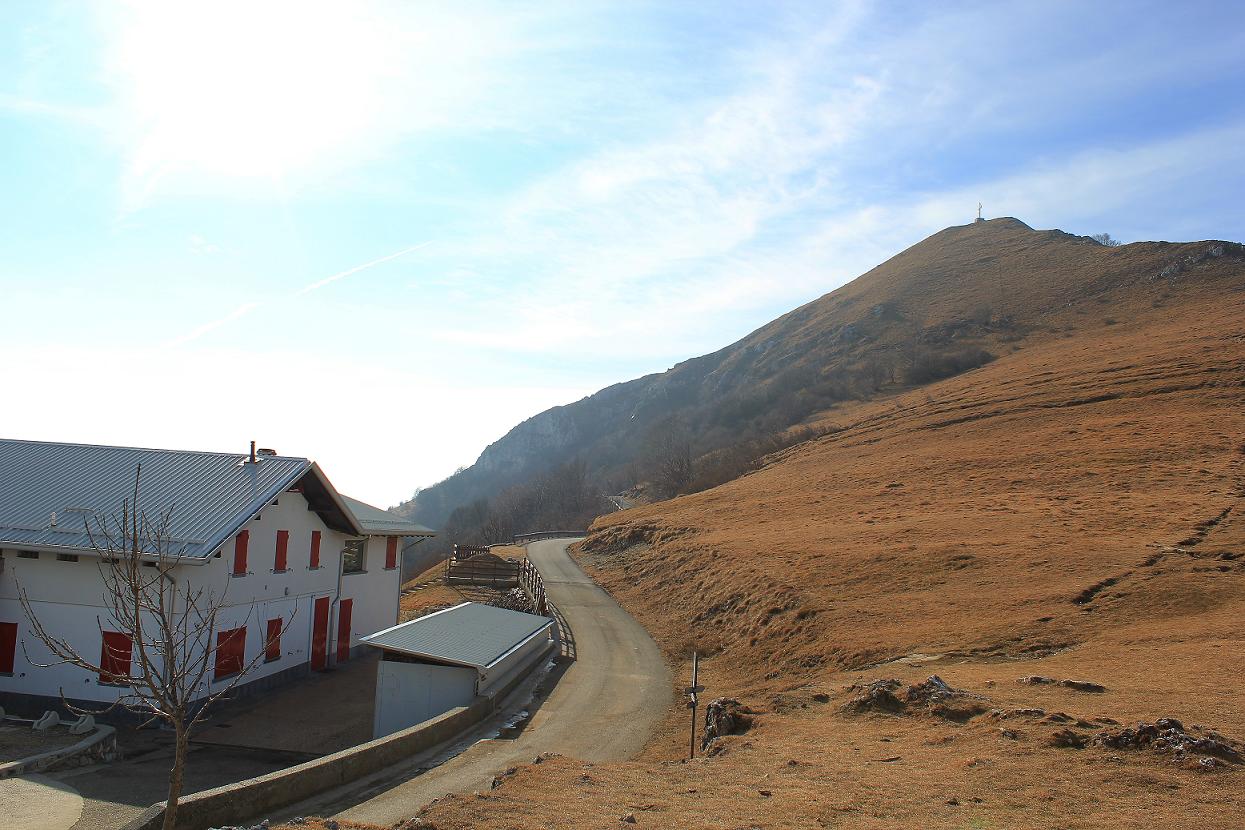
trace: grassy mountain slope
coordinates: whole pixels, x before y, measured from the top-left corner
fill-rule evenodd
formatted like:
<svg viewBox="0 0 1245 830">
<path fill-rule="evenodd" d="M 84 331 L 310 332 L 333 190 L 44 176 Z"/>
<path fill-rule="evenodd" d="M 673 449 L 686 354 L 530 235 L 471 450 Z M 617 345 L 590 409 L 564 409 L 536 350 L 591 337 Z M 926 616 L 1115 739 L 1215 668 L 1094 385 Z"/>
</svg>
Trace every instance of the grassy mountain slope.
<svg viewBox="0 0 1245 830">
<path fill-rule="evenodd" d="M 632 485 L 633 462 L 644 456 L 655 430 L 674 419 L 692 436 L 695 455 L 787 428 L 830 406 L 928 382 L 965 370 L 1051 331 L 1082 324 L 1081 314 L 1102 323 L 1123 292 L 1159 303 L 1174 283 L 1158 273 L 1190 256 L 1207 258 L 1206 247 L 1148 243 L 1112 249 L 1059 231 L 1035 231 L 1016 219 L 999 219 L 943 230 L 839 289 L 785 315 L 720 351 L 681 363 L 666 372 L 612 386 L 574 404 L 553 408 L 524 422 L 487 448 L 473 466 L 424 491 L 399 510 L 417 521 L 440 527 L 454 508 L 495 494 L 571 458 L 583 459 L 594 476 L 620 488 Z"/>
<path fill-rule="evenodd" d="M 520 769 L 487 795 L 442 799 L 423 819 L 438 828 L 604 827 L 629 815 L 638 827 L 1132 827 L 1144 822 L 1179 827 L 1236 828 L 1245 812 L 1245 764 L 1093 743 L 1094 734 L 1174 716 L 1191 732 L 1245 741 L 1245 276 L 1240 246 L 1143 244 L 1111 249 L 1001 221 L 945 231 L 847 287 L 761 330 L 796 359 L 829 336 L 831 315 L 892 301 L 902 318 L 924 317 L 925 327 L 961 318 L 984 289 L 958 270 L 968 261 L 999 275 L 1003 311 L 1028 327 L 1023 347 L 979 369 L 886 399 L 843 405 L 823 415 L 838 431 L 786 451 L 758 471 L 714 489 L 600 518 L 581 551 L 585 564 L 654 635 L 683 677 L 693 648 L 708 656 L 701 669 L 707 697 L 735 697 L 757 714 L 749 732 L 721 739 L 712 754 L 684 764 L 687 711 L 678 708 L 644 757 L 630 764 L 592 766 L 560 757 Z M 918 703 L 851 712 L 860 685 L 891 678 L 914 685 L 933 673 L 963 692 L 929 707 Z M 1018 679 L 1034 675 L 1100 683 L 1098 692 Z M 717 360 L 715 372 L 743 358 L 738 350 Z"/>
</svg>

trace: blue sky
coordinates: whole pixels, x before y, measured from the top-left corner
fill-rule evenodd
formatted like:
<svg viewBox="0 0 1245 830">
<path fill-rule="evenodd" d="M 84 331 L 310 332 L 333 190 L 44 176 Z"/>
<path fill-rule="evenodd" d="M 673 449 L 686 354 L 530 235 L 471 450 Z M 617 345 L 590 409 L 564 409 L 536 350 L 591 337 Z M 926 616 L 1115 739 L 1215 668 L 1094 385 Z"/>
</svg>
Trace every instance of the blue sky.
<svg viewBox="0 0 1245 830">
<path fill-rule="evenodd" d="M 1245 238 L 1245 7 L 1238 3 L 463 3 L 7 3 L 0 5 L 0 357 L 7 402 L 0 410 L 0 436 L 241 451 L 249 440 L 319 460 L 341 490 L 385 506 L 454 471 L 523 417 L 725 345 L 783 312 L 832 289 L 929 234 L 984 211 L 1076 233 L 1109 232 L 1122 240 Z"/>
</svg>

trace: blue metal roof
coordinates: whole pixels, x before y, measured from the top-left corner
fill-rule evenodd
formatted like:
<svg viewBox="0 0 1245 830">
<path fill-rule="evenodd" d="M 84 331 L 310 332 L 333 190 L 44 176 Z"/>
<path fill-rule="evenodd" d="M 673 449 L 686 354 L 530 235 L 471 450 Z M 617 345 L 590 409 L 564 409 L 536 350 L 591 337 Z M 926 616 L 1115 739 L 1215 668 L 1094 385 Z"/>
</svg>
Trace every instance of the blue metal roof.
<svg viewBox="0 0 1245 830">
<path fill-rule="evenodd" d="M 553 619 L 472 602 L 467 603 L 422 617 L 364 637 L 360 641 L 379 648 L 413 656 L 484 669 L 496 662 L 513 648 L 552 624 Z"/>
<path fill-rule="evenodd" d="M 319 473 L 307 458 L 260 455 L 258 464 L 245 463 L 248 455 L 133 448 L 0 439 L 0 546 L 92 549 L 85 527 L 89 516 L 92 529 L 97 528 L 96 517 L 120 514 L 123 502 L 133 498 L 136 471 L 142 467 L 139 508 L 151 518 L 171 509 L 170 539 L 167 552 L 175 556 L 207 557 L 271 501 L 311 471 Z M 331 493 L 331 484 L 321 482 Z"/>
<path fill-rule="evenodd" d="M 404 519 L 396 514 L 357 500 L 343 494 L 341 498 L 367 534 L 394 536 L 415 536 L 434 537 L 435 532 L 426 527 Z"/>
</svg>

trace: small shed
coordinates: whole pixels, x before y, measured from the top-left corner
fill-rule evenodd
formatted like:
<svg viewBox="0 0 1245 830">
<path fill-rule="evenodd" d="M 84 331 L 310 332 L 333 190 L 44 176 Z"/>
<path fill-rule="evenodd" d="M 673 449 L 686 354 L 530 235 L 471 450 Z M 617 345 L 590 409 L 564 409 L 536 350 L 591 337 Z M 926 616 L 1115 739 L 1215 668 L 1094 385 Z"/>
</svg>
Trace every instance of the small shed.
<svg viewBox="0 0 1245 830">
<path fill-rule="evenodd" d="M 556 635 L 554 619 L 471 602 L 466 602 L 364 637 L 359 641 L 382 650 L 377 679 L 373 737 L 391 734 L 472 702 L 475 697 L 495 692 L 546 655 Z"/>
</svg>

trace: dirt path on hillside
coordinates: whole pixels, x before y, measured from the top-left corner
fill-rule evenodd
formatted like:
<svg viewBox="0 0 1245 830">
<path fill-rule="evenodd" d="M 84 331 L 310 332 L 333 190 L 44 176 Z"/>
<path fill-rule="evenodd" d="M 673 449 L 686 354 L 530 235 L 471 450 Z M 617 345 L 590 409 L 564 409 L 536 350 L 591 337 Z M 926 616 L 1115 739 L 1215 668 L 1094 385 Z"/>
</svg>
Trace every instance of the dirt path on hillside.
<svg viewBox="0 0 1245 830">
<path fill-rule="evenodd" d="M 488 791 L 493 776 L 511 766 L 530 762 L 540 753 L 556 753 L 590 761 L 622 761 L 639 754 L 671 706 L 671 676 L 654 641 L 642 627 L 584 573 L 566 551 L 568 539 L 533 542 L 528 555 L 543 574 L 548 595 L 564 617 L 574 641 L 576 658 L 517 739 L 483 739 L 439 766 L 420 772 L 420 759 L 413 759 L 398 779 L 369 779 L 327 794 L 325 798 L 284 810 L 285 815 L 330 814 L 349 820 L 389 825 L 412 816 L 433 799 L 451 792 Z"/>
</svg>

